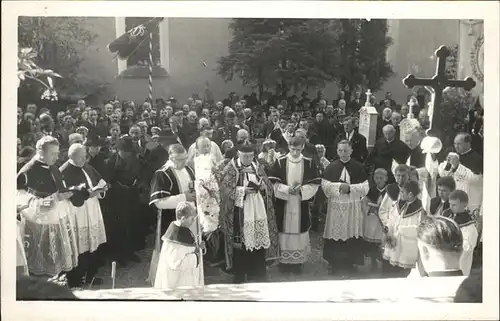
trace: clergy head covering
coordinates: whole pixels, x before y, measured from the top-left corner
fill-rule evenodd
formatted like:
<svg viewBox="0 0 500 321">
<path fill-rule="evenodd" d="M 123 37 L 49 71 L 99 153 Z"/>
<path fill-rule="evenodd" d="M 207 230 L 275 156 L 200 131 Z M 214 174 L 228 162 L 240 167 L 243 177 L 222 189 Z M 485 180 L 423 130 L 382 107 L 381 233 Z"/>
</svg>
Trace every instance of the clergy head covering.
<svg viewBox="0 0 500 321">
<path fill-rule="evenodd" d="M 438 153 L 441 151 L 442 147 L 442 143 L 440 139 L 436 137 L 431 136 L 427 136 L 423 138 L 423 139 L 420 146 L 422 150 L 422 153 Z"/>
<path fill-rule="evenodd" d="M 126 152 L 133 152 L 136 150 L 135 145 L 135 143 L 132 137 L 128 136 L 127 136 L 120 139 L 117 145 L 117 149 Z"/>
<path fill-rule="evenodd" d="M 250 153 L 255 151 L 255 147 L 248 139 L 243 142 L 243 143 L 238 146 L 238 151 L 242 152 L 243 153 Z"/>
</svg>

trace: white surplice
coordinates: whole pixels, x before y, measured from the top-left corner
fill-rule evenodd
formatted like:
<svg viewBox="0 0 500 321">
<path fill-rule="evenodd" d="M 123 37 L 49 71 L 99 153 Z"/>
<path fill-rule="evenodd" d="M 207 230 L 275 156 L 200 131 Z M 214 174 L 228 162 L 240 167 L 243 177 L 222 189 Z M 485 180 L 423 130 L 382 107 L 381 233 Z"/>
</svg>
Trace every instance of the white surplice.
<svg viewBox="0 0 500 321">
<path fill-rule="evenodd" d="M 215 142 L 211 141 L 211 147 L 210 154 L 214 159 L 216 164 L 220 164 L 224 158 L 219 147 Z M 189 147 L 188 152 L 188 160 L 187 162 L 189 166 L 194 167 L 194 158 L 199 155 L 198 154 L 196 147 L 196 142 Z"/>
<path fill-rule="evenodd" d="M 439 174 L 441 177 L 448 176 L 452 176 L 456 183 L 456 189 L 465 191 L 468 195 L 469 199 L 468 207 L 470 211 L 480 207 L 482 203 L 483 179 L 483 175 L 479 174 L 475 174 L 468 168 L 461 164 L 460 163 L 455 172 L 451 170 L 444 170 L 447 164 L 447 160 L 439 165 Z"/>
<path fill-rule="evenodd" d="M 317 184 L 306 184 L 301 186 L 300 191 L 300 195 L 293 195 L 289 194 L 289 186 L 281 183 L 274 183 L 275 197 L 286 201 L 284 219 L 283 232 L 279 233 L 279 240 L 281 256 L 280 257 L 280 263 L 287 264 L 301 264 L 307 261 L 307 258 L 310 251 L 310 244 L 309 231 L 300 232 L 301 212 L 301 202 L 312 198 L 316 193 L 319 187 Z M 301 184 L 303 183 L 304 167 L 303 155 L 295 159 L 288 155 L 286 168 L 287 182 L 291 182 Z"/>
<path fill-rule="evenodd" d="M 464 226 L 460 227 L 463 237 L 463 251 L 460 260 L 460 268 L 464 276 L 469 276 L 471 268 L 473 262 L 473 258 L 474 250 L 477 244 L 478 238 L 478 232 L 475 224 L 474 223 Z"/>
<path fill-rule="evenodd" d="M 327 239 L 332 239 L 335 241 L 345 241 L 351 238 L 358 238 L 363 236 L 363 226 L 364 214 L 362 200 L 367 194 L 369 190 L 369 185 L 368 180 L 357 184 L 350 184 L 350 177 L 348 172 L 344 166 L 340 179 L 346 182 L 350 188 L 350 194 L 344 194 L 340 193 L 340 188 L 341 182 L 334 183 L 324 179 L 322 181 L 322 188 L 328 200 L 328 206 L 324 232 L 323 238 Z"/>
<path fill-rule="evenodd" d="M 430 211 L 430 203 L 432 198 L 436 196 L 436 185 L 438 170 L 438 162 L 433 160 L 431 154 L 427 154 L 425 161 L 425 167 L 417 168 L 418 178 L 419 187 L 421 192 L 419 198 L 422 202 L 422 206 L 427 213 L 431 212 Z M 393 160 L 391 171 L 395 176 L 395 169 L 399 164 Z M 410 166 L 411 155 L 406 162 L 406 166 Z"/>
<path fill-rule="evenodd" d="M 72 206 L 75 216 L 79 254 L 96 251 L 100 245 L 107 242 L 104 222 L 100 205 L 99 198 L 104 198 L 104 192 L 101 195 L 87 199 L 81 207 Z M 82 169 L 90 189 L 94 188 L 91 179 L 83 168 Z M 97 186 L 104 186 L 106 185 L 105 181 L 101 179 Z"/>
<path fill-rule="evenodd" d="M 154 283 L 154 288 L 161 289 L 173 289 L 185 286 L 200 286 L 204 284 L 203 280 L 202 267 L 195 253 L 196 249 L 195 246 L 189 246 L 173 241 L 168 240 L 165 236 L 162 237 L 163 243 L 159 258 L 158 266 Z M 194 230 L 191 226 L 189 230 Z"/>
</svg>

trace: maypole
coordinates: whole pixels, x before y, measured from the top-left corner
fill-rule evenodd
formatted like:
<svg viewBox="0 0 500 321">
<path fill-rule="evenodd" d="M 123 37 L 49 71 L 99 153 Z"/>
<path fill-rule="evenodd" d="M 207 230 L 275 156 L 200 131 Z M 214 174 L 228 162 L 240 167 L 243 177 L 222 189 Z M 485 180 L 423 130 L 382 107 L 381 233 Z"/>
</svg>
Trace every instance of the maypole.
<svg viewBox="0 0 500 321">
<path fill-rule="evenodd" d="M 152 78 L 153 70 L 153 35 L 151 32 L 149 35 L 149 98 L 149 102 L 151 105 L 152 108 L 153 106 L 153 76 Z"/>
</svg>

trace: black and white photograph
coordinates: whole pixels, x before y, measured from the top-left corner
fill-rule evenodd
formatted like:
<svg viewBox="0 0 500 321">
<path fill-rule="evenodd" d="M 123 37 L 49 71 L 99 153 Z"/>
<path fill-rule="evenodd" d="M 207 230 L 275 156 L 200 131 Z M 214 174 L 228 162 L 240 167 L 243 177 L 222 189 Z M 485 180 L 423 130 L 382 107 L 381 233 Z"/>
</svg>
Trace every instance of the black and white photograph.
<svg viewBox="0 0 500 321">
<path fill-rule="evenodd" d="M 87 2 L 48 3 L 32 1 L 24 13 L 12 3 L 6 2 L 17 16 L 9 18 L 9 44 L 2 42 L 2 51 L 10 54 L 2 59 L 2 97 L 2 297 L 9 281 L 9 302 L 18 305 L 51 301 L 58 304 L 91 302 L 103 310 L 116 301 L 141 306 L 138 301 L 155 302 L 155 308 L 168 310 L 175 301 L 184 312 L 169 317 L 188 320 L 190 302 L 220 302 L 203 318 L 243 318 L 243 314 L 223 315 L 224 305 L 234 302 L 302 303 L 329 303 L 325 311 L 335 310 L 338 304 L 377 303 L 398 305 L 401 310 L 391 316 L 391 308 L 383 308 L 384 317 L 367 313 L 364 318 L 405 319 L 444 318 L 440 306 L 460 309 L 460 303 L 477 303 L 477 316 L 470 310 L 467 318 L 498 319 L 498 311 L 480 309 L 481 304 L 498 302 L 498 285 L 498 203 L 498 159 L 498 29 L 498 13 L 499 3 L 478 1 L 478 12 L 462 11 L 449 4 L 443 18 L 431 15 L 437 2 L 429 2 L 412 16 L 415 4 L 387 1 L 316 2 L 327 12 L 312 8 L 313 2 L 226 2 L 203 2 Z M 311 310 L 298 320 L 319 319 Z M 281 313 L 276 305 L 276 319 L 296 320 Z M 107 319 L 125 320 L 125 316 L 107 314 Z M 16 161 L 13 156 L 14 131 L 17 140 Z M 248 320 L 272 317 L 265 313 Z M 9 320 L 21 317 L 11 312 Z"/>
</svg>

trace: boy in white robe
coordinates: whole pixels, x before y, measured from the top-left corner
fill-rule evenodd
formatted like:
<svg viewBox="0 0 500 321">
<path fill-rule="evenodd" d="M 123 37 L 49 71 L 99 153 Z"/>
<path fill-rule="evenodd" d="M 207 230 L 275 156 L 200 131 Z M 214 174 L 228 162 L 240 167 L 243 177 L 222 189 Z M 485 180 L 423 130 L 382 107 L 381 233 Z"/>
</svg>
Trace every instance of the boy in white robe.
<svg viewBox="0 0 500 321">
<path fill-rule="evenodd" d="M 163 242 L 154 284 L 154 288 L 163 289 L 173 289 L 184 286 L 196 286 L 203 285 L 201 266 L 200 263 L 202 259 L 200 249 L 196 241 L 197 237 L 192 232 L 190 228 L 196 220 L 196 209 L 188 202 L 180 202 L 176 209 L 176 220 L 172 222 L 165 233 L 162 238 Z M 201 246 L 203 250 L 203 242 Z"/>
<path fill-rule="evenodd" d="M 443 216 L 453 219 L 459 226 L 463 236 L 463 251 L 460 260 L 460 267 L 464 276 L 469 276 L 473 260 L 473 253 L 478 241 L 478 232 L 476 226 L 476 222 L 467 209 L 469 199 L 467 193 L 461 190 L 455 190 L 450 194 L 449 199 L 450 208 L 444 211 L 442 215 Z"/>
<path fill-rule="evenodd" d="M 408 181 L 400 188 L 399 197 L 393 204 L 391 209 L 384 220 L 381 216 L 382 221 L 386 224 L 384 241 L 383 266 L 383 273 L 392 276 L 401 276 L 406 277 L 415 265 L 418 258 L 417 235 L 417 227 L 426 214 L 422 207 L 422 203 L 418 197 L 420 190 L 417 182 L 413 181 Z"/>
</svg>

